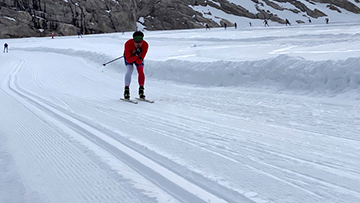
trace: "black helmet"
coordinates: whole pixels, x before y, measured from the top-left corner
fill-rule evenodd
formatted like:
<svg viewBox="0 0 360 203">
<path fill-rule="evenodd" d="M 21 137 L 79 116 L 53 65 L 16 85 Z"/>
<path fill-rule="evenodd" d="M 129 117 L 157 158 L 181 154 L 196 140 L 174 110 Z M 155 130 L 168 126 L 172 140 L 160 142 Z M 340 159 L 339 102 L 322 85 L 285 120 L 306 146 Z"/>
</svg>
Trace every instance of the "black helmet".
<svg viewBox="0 0 360 203">
<path fill-rule="evenodd" d="M 136 41 L 142 41 L 144 36 L 144 35 L 141 31 L 137 31 L 133 33 L 133 40 Z"/>
</svg>

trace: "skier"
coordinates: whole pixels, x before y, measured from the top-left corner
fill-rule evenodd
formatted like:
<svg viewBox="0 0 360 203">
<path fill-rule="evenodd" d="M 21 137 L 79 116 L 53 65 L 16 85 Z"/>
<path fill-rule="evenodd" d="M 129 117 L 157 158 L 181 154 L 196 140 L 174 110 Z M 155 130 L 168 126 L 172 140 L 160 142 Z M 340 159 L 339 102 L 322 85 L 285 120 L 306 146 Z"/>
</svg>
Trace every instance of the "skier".
<svg viewBox="0 0 360 203">
<path fill-rule="evenodd" d="M 5 54 L 5 50 L 7 54 L 8 52 L 8 44 L 6 42 L 4 45 L 4 51 L 3 51 Z"/>
<path fill-rule="evenodd" d="M 145 75 L 143 70 L 144 68 L 144 63 L 143 61 L 147 53 L 149 44 L 144 40 L 143 39 L 144 35 L 141 31 L 137 31 L 133 33 L 133 39 L 129 39 L 125 44 L 124 53 L 124 59 L 127 70 L 125 77 L 124 99 L 130 100 L 130 88 L 131 79 L 134 67 L 132 66 L 135 64 L 138 74 L 139 94 L 139 98 L 141 99 L 145 99 L 144 91 Z"/>
<path fill-rule="evenodd" d="M 265 19 L 264 18 L 264 22 L 263 22 L 266 28 L 267 25 L 269 27 L 268 21 Z"/>
<path fill-rule="evenodd" d="M 329 23 L 329 18 L 325 18 L 326 25 L 327 24 Z"/>
<path fill-rule="evenodd" d="M 291 26 L 291 25 L 288 19 L 285 19 L 286 27 L 287 25 Z"/>
<path fill-rule="evenodd" d="M 209 29 L 210 31 L 210 28 L 208 24 L 205 24 L 206 30 L 208 30 Z"/>
<path fill-rule="evenodd" d="M 236 30 L 237 28 L 237 23 L 235 21 L 234 26 Z"/>
<path fill-rule="evenodd" d="M 51 32 L 51 38 L 54 39 L 54 34 L 55 33 Z"/>
<path fill-rule="evenodd" d="M 79 39 L 81 36 L 81 39 L 82 37 L 83 39 L 80 29 L 77 33 Z"/>
</svg>

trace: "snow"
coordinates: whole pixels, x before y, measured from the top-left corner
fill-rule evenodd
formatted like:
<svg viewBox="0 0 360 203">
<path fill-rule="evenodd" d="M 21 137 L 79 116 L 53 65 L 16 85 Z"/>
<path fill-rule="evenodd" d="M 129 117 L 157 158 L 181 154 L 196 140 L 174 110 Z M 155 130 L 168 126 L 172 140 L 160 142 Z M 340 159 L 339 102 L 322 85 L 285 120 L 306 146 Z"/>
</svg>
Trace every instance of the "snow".
<svg viewBox="0 0 360 203">
<path fill-rule="evenodd" d="M 6 16 L 4 16 L 2 17 L 11 21 L 17 21 L 15 20 L 17 19 Z"/>
<path fill-rule="evenodd" d="M 223 19 L 229 20 L 230 22 L 235 23 L 235 22 L 241 26 L 245 26 L 244 27 L 250 22 L 256 22 L 259 24 L 264 20 L 258 19 L 250 19 L 243 17 L 237 16 L 230 14 L 228 14 L 222 11 L 208 5 L 206 6 L 191 6 L 194 10 L 199 12 L 202 13 L 205 18 L 208 18 L 214 21 L 220 25 L 222 24 L 219 22 Z"/>
<path fill-rule="evenodd" d="M 331 23 L 360 22 L 360 15 L 353 13 L 341 8 L 337 7 L 341 12 L 335 11 L 328 8 L 329 3 L 321 3 L 310 1 L 304 1 L 306 0 L 299 1 L 303 4 L 308 8 L 312 10 L 316 9 L 326 14 L 326 16 L 317 18 L 313 18 L 307 15 L 307 13 L 301 11 L 292 4 L 288 2 L 284 3 L 275 1 L 267 1 L 273 3 L 274 3 L 283 8 L 283 10 L 278 10 L 268 5 L 265 0 L 259 0 L 257 4 L 252 0 L 228 0 L 228 2 L 238 5 L 244 8 L 250 12 L 250 13 L 257 14 L 259 13 L 256 8 L 257 7 L 261 10 L 275 14 L 280 18 L 284 20 L 288 19 L 292 25 L 296 24 L 297 19 L 307 23 L 309 18 L 311 18 L 313 24 L 325 24 L 325 18 L 329 18 Z M 220 25 L 221 18 L 226 19 L 233 23 L 237 22 L 236 23 L 240 26 L 245 27 L 249 26 L 250 21 L 253 25 L 260 26 L 263 24 L 263 20 L 259 19 L 250 19 L 234 15 L 228 14 L 213 7 L 209 5 L 206 6 L 192 6 L 193 9 L 201 13 L 206 17 L 216 22 Z M 270 26 L 279 25 L 279 23 L 269 21 Z M 360 5 L 357 1 L 348 1 L 359 7 Z M 297 10 L 299 13 L 296 14 L 289 10 Z M 210 1 L 218 5 L 220 5 L 216 1 Z M 211 15 L 207 14 L 211 11 Z"/>
<path fill-rule="evenodd" d="M 360 23 L 336 23 L 327 25 L 322 24 L 262 27 L 257 26 L 238 29 L 224 28 L 166 31 L 145 31 L 145 38 L 150 46 L 145 62 L 146 83 L 145 92 L 148 98 L 156 101 L 152 104 L 143 102 L 135 104 L 120 101 L 123 91 L 125 67 L 122 59 L 105 66 L 101 65 L 123 54 L 123 44 L 132 36 L 131 32 L 96 35 L 57 37 L 12 39 L 0 40 L 3 45 L 6 41 L 11 47 L 9 53 L 0 53 L 0 202 L 213 202 L 255 202 L 259 203 L 312 202 L 360 202 L 360 103 Z M 134 72 L 130 96 L 135 97 L 137 93 L 137 74 Z"/>
</svg>

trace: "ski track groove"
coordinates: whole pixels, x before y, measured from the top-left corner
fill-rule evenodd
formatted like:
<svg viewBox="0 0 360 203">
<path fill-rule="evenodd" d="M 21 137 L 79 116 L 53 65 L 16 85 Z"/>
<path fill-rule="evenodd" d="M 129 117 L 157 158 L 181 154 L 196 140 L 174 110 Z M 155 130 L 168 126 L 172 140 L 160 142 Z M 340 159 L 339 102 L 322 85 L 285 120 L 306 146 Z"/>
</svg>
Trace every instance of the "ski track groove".
<svg viewBox="0 0 360 203">
<path fill-rule="evenodd" d="M 291 170 L 281 168 L 281 167 L 258 160 L 254 160 L 235 152 L 235 149 L 231 150 L 224 149 L 213 145 L 208 144 L 204 148 L 204 143 L 195 139 L 191 139 L 187 137 L 180 136 L 176 133 L 169 134 L 167 131 L 158 130 L 162 127 L 157 127 L 153 128 L 146 128 L 149 130 L 168 137 L 188 144 L 233 161 L 234 162 L 241 164 L 251 169 L 255 170 L 272 178 L 283 182 L 320 198 L 325 199 L 325 197 L 315 192 L 308 190 L 306 185 L 311 184 L 317 184 L 319 188 L 325 186 L 337 190 L 341 190 L 345 193 L 360 197 L 359 193 L 346 186 L 337 185 L 317 177 L 313 177 L 310 175 Z M 200 134 L 214 134 L 214 137 L 219 135 L 197 125 L 190 125 L 183 124 L 183 126 L 170 123 L 167 122 L 167 118 L 157 117 L 151 114 L 145 114 L 141 115 L 147 117 L 147 121 L 167 126 L 171 125 L 172 128 L 177 129 L 182 132 L 187 132 L 190 134 L 194 133 L 195 129 L 187 129 L 187 126 L 197 126 L 197 131 Z M 315 167 L 319 166 L 320 168 L 340 170 L 334 167 L 295 157 L 283 154 L 279 152 L 267 149 L 266 151 L 261 148 L 252 148 L 248 146 L 259 146 L 260 142 L 252 145 L 247 145 L 243 148 L 252 153 L 258 153 L 259 151 L 263 151 L 264 154 L 269 153 L 275 156 L 280 157 L 283 159 L 289 159 L 306 164 L 310 164 Z M 274 175 L 264 171 L 264 166 L 272 168 L 278 171 L 282 171 L 282 174 Z M 235 129 L 234 127 L 228 126 L 221 126 L 222 128 Z M 136 116 L 136 114 L 131 111 L 126 112 L 126 114 L 134 114 L 130 116 Z M 235 155 L 231 157 L 222 152 L 228 152 Z M 300 181 L 292 176 L 295 175 L 302 178 Z M 241 160 L 250 160 L 253 164 L 251 165 L 247 162 Z M 212 126 L 221 125 L 217 123 L 212 123 Z M 192 118 L 182 118 L 189 121 Z M 224 139 L 227 137 L 225 133 L 222 138 Z M 199 123 L 199 121 L 192 121 L 190 122 Z M 112 116 L 120 119 L 121 118 L 113 115 Z M 356 173 L 352 177 L 356 178 Z M 213 151 L 208 149 L 210 148 L 214 149 Z M 107 111 L 101 111 L 105 113 Z M 178 123 L 184 123 L 183 121 Z M 209 124 L 205 124 L 207 127 Z M 151 126 L 150 124 L 145 126 Z"/>
<path fill-rule="evenodd" d="M 298 180 L 294 178 L 287 180 L 284 178 L 284 174 L 275 175 L 264 170 L 265 166 L 271 167 L 277 170 L 295 175 L 304 179 L 309 180 L 305 183 L 309 184 L 312 183 L 320 183 L 329 187 L 336 189 L 341 189 L 346 190 L 350 194 L 360 197 L 358 192 L 354 191 L 347 187 L 343 186 L 336 185 L 332 183 L 322 180 L 319 178 L 312 177 L 307 174 L 303 174 L 295 171 L 284 169 L 275 165 L 264 162 L 251 160 L 255 164 L 249 165 L 249 161 L 245 162 L 239 160 L 250 160 L 249 156 L 244 156 L 233 151 L 228 150 L 220 148 L 216 146 L 210 145 L 206 145 L 205 148 L 203 142 L 188 138 L 180 137 L 175 133 L 169 134 L 168 132 L 157 130 L 159 128 L 155 128 L 152 130 L 174 139 L 175 138 L 181 142 L 185 142 L 196 147 L 214 154 L 225 158 L 232 161 L 232 162 L 240 164 L 258 172 L 297 188 L 305 191 L 310 194 L 323 198 L 324 197 L 309 190 L 305 187 L 303 187 L 295 183 L 291 180 Z M 263 153 L 270 153 L 276 156 L 284 158 L 289 158 L 289 156 L 282 155 L 277 152 L 272 152 L 268 150 Z M 309 163 L 315 165 L 319 165 L 319 164 L 305 160 L 302 160 L 297 158 L 291 157 L 294 160 Z M 252 153 L 258 152 L 258 148 L 251 149 Z M 227 155 L 230 151 L 233 155 L 234 153 L 234 158 Z M 227 153 L 215 152 L 220 150 Z M 189 128 L 189 133 L 194 131 Z M 208 149 L 210 148 L 214 149 L 213 151 Z M 263 166 L 255 166 L 259 164 Z M 164 125 L 167 124 L 165 120 Z M 250 150 L 248 147 L 246 150 Z M 184 131 L 184 129 L 181 130 Z"/>
<path fill-rule="evenodd" d="M 201 202 L 206 200 L 202 199 L 196 195 L 188 191 L 165 177 L 161 175 L 156 171 L 152 170 L 130 155 L 115 147 L 103 140 L 95 134 L 90 131 L 94 130 L 101 131 L 101 130 L 90 124 L 82 121 L 82 120 L 75 117 L 61 108 L 48 102 L 44 99 L 25 90 L 19 87 L 17 83 L 17 75 L 24 63 L 22 60 L 21 63 L 9 77 L 8 84 L 8 88 L 13 92 L 19 96 L 27 100 L 31 105 L 35 106 L 39 109 L 47 114 L 54 114 L 51 116 L 55 117 L 67 126 L 93 142 L 110 153 L 114 155 L 123 161 L 125 160 L 127 164 L 146 178 L 170 194 L 177 199 L 186 202 Z M 69 117 L 82 125 L 86 125 L 86 128 L 90 128 L 92 130 L 88 130 L 78 124 L 77 124 L 65 117 Z M 243 197 L 246 202 L 253 202 L 249 199 Z M 65 116 L 59 114 L 55 111 L 61 111 Z M 164 182 L 159 184 L 158 180 L 162 180 Z M 59 152 L 59 155 L 64 155 L 63 153 Z M 136 152 L 141 154 L 141 153 L 132 148 Z M 229 199 L 229 202 L 236 202 Z M 222 200 L 218 199 L 217 201 L 221 202 Z M 44 149 L 50 150 L 50 148 L 46 148 Z M 116 140 L 123 145 L 119 140 Z M 142 169 L 143 166 L 147 169 Z M 215 196 L 211 197 L 214 198 L 218 198 Z M 209 199 L 211 196 L 209 194 Z"/>
<path fill-rule="evenodd" d="M 360 193 L 352 188 L 348 185 L 339 185 L 334 182 L 330 182 L 325 180 L 320 177 L 315 177 L 309 174 L 306 174 L 295 171 L 284 169 L 275 165 L 264 162 L 257 160 L 255 164 L 259 164 L 273 168 L 284 172 L 290 174 L 287 181 L 283 178 L 283 174 L 279 174 L 277 177 L 272 174 L 268 174 L 270 176 L 278 179 L 288 183 L 312 194 L 323 198 L 322 196 L 306 189 L 306 184 L 302 187 L 293 182 L 297 181 L 297 179 L 291 177 L 291 175 L 296 175 L 306 181 L 307 184 L 311 184 L 318 183 L 319 187 L 325 186 L 333 189 L 342 191 L 344 193 L 352 195 L 359 198 L 360 197 Z M 315 168 L 319 167 L 323 169 L 330 169 L 330 173 L 335 174 L 339 174 L 342 172 L 341 169 L 334 166 L 316 162 L 309 160 L 303 159 L 288 155 L 292 153 L 285 154 L 272 150 L 268 149 L 265 151 L 260 148 L 254 148 L 250 149 L 249 146 L 258 146 L 262 144 L 256 143 L 257 144 L 247 145 L 246 150 L 250 150 L 254 153 L 259 151 L 257 150 L 262 150 L 264 154 L 269 153 L 275 156 L 283 158 L 284 160 L 289 159 L 305 164 L 312 164 Z M 214 151 L 210 151 L 209 148 L 210 147 L 217 150 L 229 152 L 229 150 L 223 149 L 209 144 L 205 147 L 201 147 L 205 144 L 203 142 L 192 139 L 186 137 L 180 136 L 176 133 L 172 133 L 170 136 L 165 132 L 161 132 L 157 130 L 162 128 L 155 128 L 152 130 L 156 131 L 172 138 L 176 137 L 179 141 L 183 142 L 186 140 L 190 144 L 198 147 L 208 151 L 212 153 L 217 153 Z M 179 128 L 181 132 L 188 131 L 189 135 L 190 134 L 196 131 L 200 134 L 206 134 L 208 135 L 214 133 L 214 137 L 219 135 L 206 129 L 204 130 L 198 125 L 188 125 L 184 124 L 184 126 L 174 125 L 171 127 L 175 128 Z M 170 126 L 166 119 L 166 118 L 157 117 L 153 119 L 158 123 L 162 120 L 162 125 Z M 353 175 L 348 175 L 348 179 L 358 179 L 359 175 L 358 171 L 347 171 L 353 173 Z M 267 173 L 260 169 L 265 167 L 255 167 L 248 165 L 254 169 L 265 174 Z M 239 163 L 247 165 L 243 162 L 239 162 L 240 158 L 236 157 L 235 160 Z M 188 126 L 197 126 L 197 129 L 188 129 Z M 230 159 L 234 159 L 225 154 L 220 155 Z M 236 156 L 238 156 L 249 159 L 248 157 L 241 156 L 241 154 L 236 153 Z M 210 125 L 215 127 L 219 124 L 215 122 Z M 147 114 L 146 117 L 155 117 L 150 114 Z M 223 135 L 222 140 L 230 136 Z M 226 126 L 227 129 L 231 129 L 234 127 Z M 186 118 L 186 120 L 191 120 L 191 118 Z M 196 124 L 199 124 L 199 121 L 196 121 Z M 237 150 L 233 149 L 232 153 Z M 209 126 L 209 124 L 205 124 L 205 126 Z M 183 121 L 178 123 L 184 123 Z"/>
<path fill-rule="evenodd" d="M 60 176 L 66 180 L 76 180 L 80 179 L 85 180 L 86 184 L 83 185 L 94 185 L 92 182 L 91 174 L 83 174 L 83 171 L 78 171 L 78 166 L 83 165 L 90 171 L 95 171 L 97 167 L 93 165 L 87 165 L 80 159 L 74 157 L 77 157 L 70 153 L 73 150 L 71 145 L 69 150 L 69 146 L 63 145 L 56 147 L 52 147 L 53 145 L 49 144 L 54 140 L 58 140 L 56 134 L 44 129 L 36 130 L 32 129 L 29 123 L 13 122 L 13 128 L 18 129 L 21 137 L 21 142 L 24 147 L 17 150 L 26 157 L 26 160 L 31 160 L 33 161 L 26 164 L 30 170 L 35 170 L 36 166 L 40 166 L 45 169 L 42 172 L 42 177 L 46 177 L 52 183 L 56 183 L 58 187 L 66 188 L 67 183 L 59 179 Z M 99 187 L 89 188 L 76 188 L 82 192 L 86 192 L 86 196 L 91 196 L 92 191 L 98 191 L 109 192 Z M 65 201 L 70 201 L 70 199 L 76 199 L 71 196 L 66 196 L 59 198 Z M 35 160 L 31 158 L 33 155 L 27 153 L 31 151 L 35 151 L 38 153 Z M 14 114 L 8 116 L 15 120 L 18 115 Z M 49 160 L 48 151 L 52 152 L 53 157 Z M 54 168 L 62 170 L 51 171 L 46 169 L 52 169 Z M 62 160 L 70 160 L 67 164 L 63 163 Z M 73 171 L 78 173 L 64 173 L 67 171 Z M 41 138 L 35 135 L 48 135 Z M 33 182 L 37 182 L 35 176 Z M 110 199 L 116 199 L 114 195 Z M 118 190 L 121 188 L 111 189 L 112 190 Z M 55 196 L 59 195 L 54 194 Z M 29 130 L 22 130 L 27 129 Z M 87 178 L 80 178 L 85 177 Z"/>
<path fill-rule="evenodd" d="M 253 159 L 238 153 L 234 153 L 237 149 L 230 150 L 221 148 L 218 146 L 208 144 L 204 147 L 204 143 L 195 139 L 191 139 L 187 137 L 180 136 L 176 133 L 169 134 L 168 132 L 159 130 L 162 127 L 146 128 L 148 130 L 188 144 L 203 150 L 233 161 L 233 162 L 241 164 L 251 169 L 255 170 L 272 178 L 283 182 L 294 187 L 302 190 L 310 194 L 318 197 L 324 200 L 325 198 L 322 194 L 308 190 L 306 185 L 317 185 L 317 187 L 328 187 L 336 190 L 340 190 L 344 193 L 359 197 L 359 193 L 345 185 L 337 185 L 334 183 L 326 181 L 318 177 L 314 177 L 310 175 L 302 173 L 292 170 L 284 169 L 276 165 L 267 163 L 260 160 L 253 160 Z M 198 125 L 184 124 L 186 122 L 178 122 L 183 125 L 177 125 L 168 122 L 166 117 L 158 117 L 148 113 L 143 112 L 143 116 L 147 117 L 147 122 L 160 124 L 158 125 L 170 126 L 174 129 L 179 129 L 180 132 L 188 132 L 188 134 L 194 134 L 195 130 L 201 134 L 205 134 L 209 135 L 213 134 L 214 138 L 219 135 L 210 131 L 206 128 Z M 269 149 L 263 150 L 263 147 L 256 148 L 250 146 L 261 146 L 261 143 L 255 142 L 253 144 L 244 146 L 241 151 L 244 149 L 253 153 L 259 153 L 259 149 L 264 155 L 269 153 L 284 160 L 288 159 L 305 164 L 311 164 L 316 168 L 318 167 L 333 170 L 339 170 L 341 169 L 330 165 L 328 165 L 288 155 L 292 153 L 285 154 Z M 112 114 L 107 113 L 108 108 L 98 105 L 95 109 L 125 122 L 126 120 Z M 215 123 L 211 123 L 211 126 L 225 128 L 233 130 L 240 130 L 231 126 Z M 283 172 L 271 174 L 263 170 L 264 166 L 267 168 L 271 168 Z M 182 117 L 183 119 L 194 123 L 199 124 L 199 120 L 194 120 L 191 118 Z M 125 113 L 132 117 L 136 117 L 138 115 L 132 111 L 128 111 Z M 229 152 L 235 156 L 232 157 L 221 152 Z M 187 126 L 197 126 L 197 129 L 188 129 Z M 223 140 L 231 136 L 226 136 L 226 132 L 222 137 Z M 241 161 L 242 159 L 251 161 L 252 165 L 244 161 Z M 303 179 L 299 180 L 293 177 L 294 175 Z M 181 115 L 171 115 L 175 117 L 181 117 Z M 207 127 L 210 123 L 202 123 Z M 357 173 L 352 172 L 355 174 L 351 177 L 356 177 Z M 148 127 L 152 125 L 144 125 Z M 209 150 L 210 147 L 214 150 Z M 98 109 L 103 109 L 102 111 Z"/>
<path fill-rule="evenodd" d="M 259 142 L 254 142 L 254 140 L 247 140 L 245 141 L 253 143 L 249 145 L 244 144 L 237 148 L 222 148 L 217 141 L 226 141 L 231 142 L 233 138 L 237 143 L 241 143 L 242 140 L 232 137 L 227 137 L 227 133 L 221 134 L 221 140 L 216 140 L 219 134 L 208 129 L 207 129 L 206 125 L 210 124 L 216 127 L 225 128 L 233 130 L 238 130 L 240 129 L 229 125 L 225 125 L 215 122 L 210 122 L 187 117 L 180 118 L 191 123 L 202 124 L 206 127 L 197 126 L 199 127 L 196 129 L 189 129 L 188 126 L 194 126 L 192 125 L 186 125 L 178 126 L 172 123 L 172 128 L 177 129 L 181 132 L 185 132 L 196 135 L 195 131 L 201 134 L 211 135 L 211 139 L 213 139 L 214 143 L 204 143 L 196 139 L 192 139 L 188 137 L 182 137 L 173 132 L 171 135 L 166 131 L 162 131 L 155 127 L 146 129 L 148 130 L 179 141 L 203 150 L 225 158 L 234 162 L 242 164 L 251 169 L 267 175 L 285 183 L 303 190 L 322 199 L 325 197 L 320 194 L 316 194 L 321 190 L 313 192 L 305 188 L 307 184 L 311 185 L 315 183 L 320 187 L 324 187 L 324 186 L 356 196 L 358 198 L 360 197 L 360 193 L 345 186 L 337 185 L 317 177 L 315 177 L 292 170 L 282 168 L 276 165 L 257 159 L 256 156 L 249 157 L 238 153 L 235 151 L 248 151 L 252 153 L 259 153 L 270 154 L 274 156 L 292 160 L 295 162 L 300 162 L 303 164 L 310 164 L 316 167 L 339 170 L 345 166 L 340 164 L 336 168 L 331 161 L 332 165 L 304 159 L 295 156 L 291 156 L 291 151 L 282 152 L 271 149 L 269 146 Z M 291 128 L 291 126 L 274 126 L 290 130 L 301 131 L 312 134 L 312 136 L 329 136 L 335 139 L 341 139 L 360 142 L 358 140 L 354 140 L 344 137 L 340 137 L 310 130 L 296 129 Z M 18 87 L 14 88 L 29 96 L 25 96 L 34 103 L 41 106 L 41 102 L 51 106 L 46 100 L 37 95 L 33 95 L 25 90 Z M 56 105 L 52 105 L 53 108 L 66 113 L 69 116 L 94 128 L 99 129 L 98 125 L 94 125 L 90 122 L 86 121 L 81 118 L 71 116 L 71 113 L 67 113 L 60 107 L 56 107 Z M 165 118 L 156 117 L 150 113 L 145 114 L 146 118 L 151 118 L 154 120 L 149 122 L 157 123 L 160 119 L 161 121 L 158 125 L 169 125 Z M 287 174 L 286 178 L 281 178 L 283 174 L 275 175 L 264 171 L 264 166 L 272 168 Z M 203 106 L 195 103 L 189 104 L 196 108 L 203 108 Z M 107 115 L 113 116 L 120 120 L 122 118 L 103 111 Z M 290 142 L 296 146 L 304 147 L 301 143 Z M 127 113 L 137 117 L 136 113 L 129 110 Z M 287 140 L 277 140 L 285 143 L 289 143 L 289 139 Z M 292 178 L 291 174 L 302 178 L 304 179 Z M 351 171 L 355 175 L 359 175 L 358 171 Z M 64 101 L 62 101 L 70 110 L 70 106 Z M 246 162 L 244 160 L 250 160 L 252 164 Z M 43 89 L 47 89 L 40 85 L 37 85 Z M 81 128 L 73 127 L 78 130 L 81 131 Z M 185 106 L 182 108 L 186 109 L 189 107 Z M 176 115 L 174 112 L 174 116 L 180 116 L 180 114 Z M 231 105 L 231 101 L 226 101 L 227 102 Z M 246 133 L 246 131 L 241 131 L 241 133 Z M 48 113 L 52 110 L 48 109 Z M 261 163 L 262 167 L 258 166 Z M 259 134 L 262 132 L 255 132 Z M 270 126 L 272 124 L 266 124 Z M 106 145 L 104 148 L 108 148 Z M 230 117 L 230 115 L 225 116 Z M 248 120 L 243 120 L 248 122 Z"/>
<path fill-rule="evenodd" d="M 126 181 L 123 183 L 118 183 L 114 180 L 108 178 L 109 174 L 105 174 L 99 170 L 99 166 L 91 161 L 82 157 L 75 156 L 74 154 L 80 151 L 75 145 L 70 145 L 60 136 L 51 129 L 44 127 L 34 128 L 30 122 L 23 122 L 18 119 L 22 115 L 16 115 L 20 112 L 10 109 L 6 111 L 14 111 L 8 114 L 10 119 L 14 121 L 9 124 L 17 131 L 16 136 L 20 136 L 18 139 L 23 147 L 17 149 L 25 158 L 26 166 L 26 170 L 30 170 L 37 175 L 29 180 L 32 184 L 42 188 L 50 193 L 43 194 L 44 201 L 49 202 L 55 199 L 65 202 L 76 201 L 84 202 L 82 200 L 87 199 L 99 200 L 99 202 L 110 201 L 114 201 L 119 200 L 118 191 L 126 191 Z M 12 87 L 11 81 L 16 81 L 16 75 L 17 71 L 15 71 L 9 77 L 7 84 L 11 94 L 3 90 L 4 93 L 15 99 L 13 93 L 18 94 L 21 98 L 21 93 L 17 92 Z M 139 202 L 135 197 L 140 198 L 138 193 L 134 194 L 128 192 L 121 196 L 125 200 L 131 200 L 131 202 Z M 106 180 L 106 183 L 115 186 L 105 188 L 101 185 L 94 183 L 99 180 Z M 56 190 L 54 187 L 60 187 L 67 195 L 56 193 L 52 193 L 49 191 Z M 77 182 L 80 178 L 84 183 L 81 187 L 76 187 Z M 104 201 L 102 193 L 108 194 L 109 199 Z M 44 186 L 42 181 L 37 178 L 44 177 L 47 181 Z M 19 104 L 28 109 L 25 103 L 18 100 Z M 38 119 L 37 115 L 30 111 L 30 114 L 36 119 Z M 21 61 L 15 70 L 19 69 L 24 62 Z M 78 167 L 82 165 L 86 167 L 86 171 L 80 170 L 85 168 Z M 37 152 L 35 156 L 28 152 Z M 38 122 L 44 122 L 41 118 Z M 81 150 L 79 154 L 84 154 Z M 81 197 L 82 201 L 76 197 Z M 69 171 L 74 172 L 78 173 L 69 173 Z M 53 145 L 54 141 L 57 145 Z M 38 169 L 40 165 L 42 169 Z M 50 195 L 52 197 L 44 197 Z M 55 168 L 55 171 L 50 170 Z M 31 99 L 23 97 L 28 100 Z M 48 189 L 43 187 L 48 187 Z"/>
</svg>

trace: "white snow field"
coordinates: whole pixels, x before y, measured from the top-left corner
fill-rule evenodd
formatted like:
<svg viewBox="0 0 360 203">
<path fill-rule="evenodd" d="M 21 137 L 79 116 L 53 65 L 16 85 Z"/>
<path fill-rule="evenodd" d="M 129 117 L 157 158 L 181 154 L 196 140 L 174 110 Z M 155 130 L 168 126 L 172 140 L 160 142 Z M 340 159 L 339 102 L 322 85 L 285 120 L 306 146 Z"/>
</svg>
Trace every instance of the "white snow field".
<svg viewBox="0 0 360 203">
<path fill-rule="evenodd" d="M 142 102 L 135 104 L 119 101 L 123 93 L 125 67 L 122 58 L 104 67 L 102 64 L 122 55 L 124 42 L 132 36 L 132 32 L 97 35 L 85 35 L 83 39 L 76 36 L 49 38 L 1 39 L 0 43 L 9 43 L 9 53 L 0 53 L 0 203 L 90 202 L 94 203 L 175 202 L 199 203 L 204 202 L 219 203 L 223 202 L 240 203 L 360 203 L 360 24 L 340 24 L 260 27 L 250 27 L 239 29 L 210 29 L 145 32 L 145 38 L 150 46 L 145 62 L 146 83 L 145 90 L 147 98 L 155 100 L 153 104 Z M 131 97 L 135 98 L 138 90 L 136 70 L 131 85 Z"/>
</svg>

